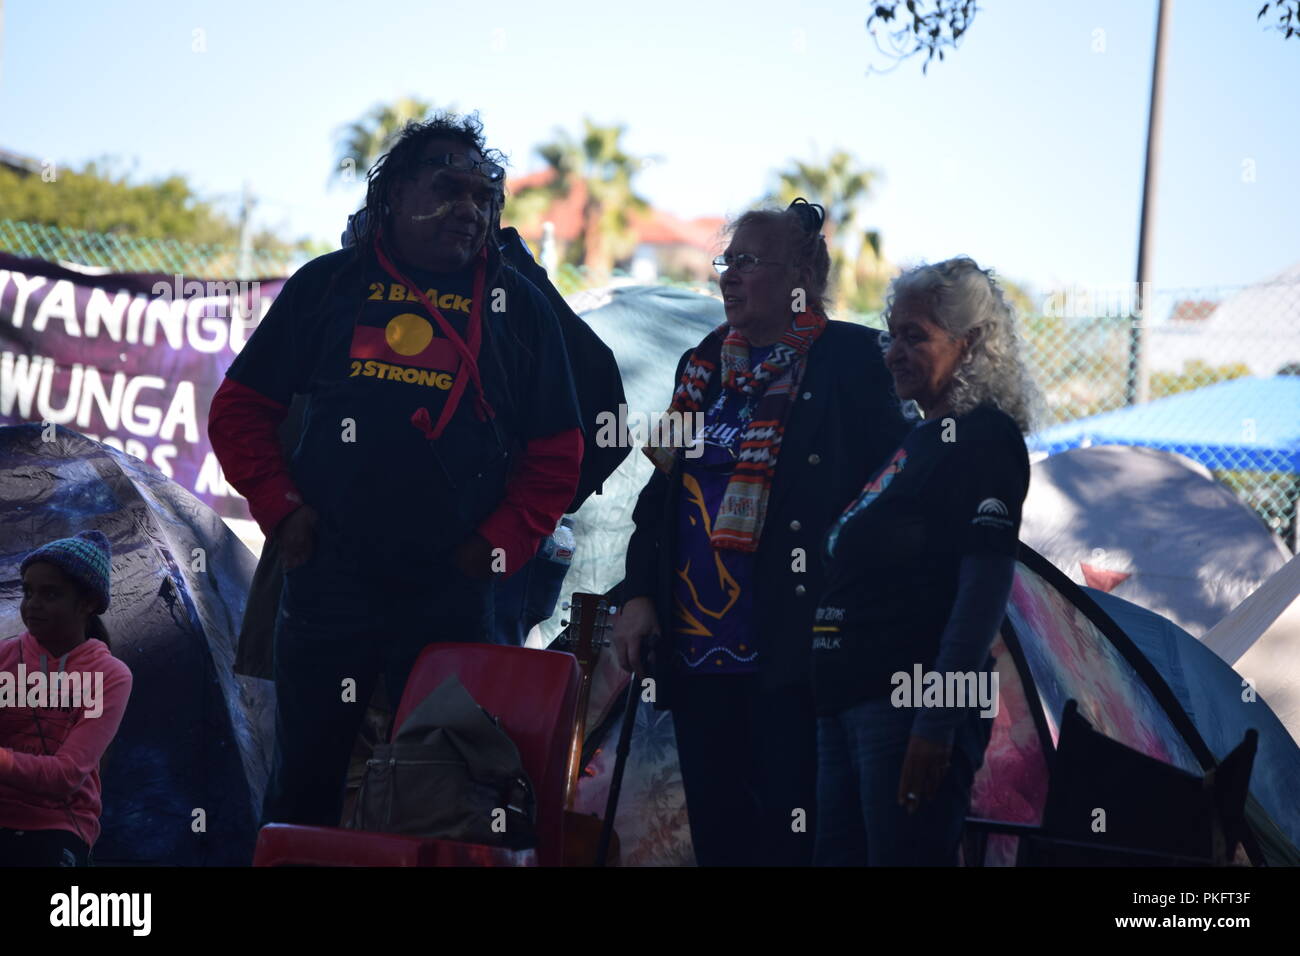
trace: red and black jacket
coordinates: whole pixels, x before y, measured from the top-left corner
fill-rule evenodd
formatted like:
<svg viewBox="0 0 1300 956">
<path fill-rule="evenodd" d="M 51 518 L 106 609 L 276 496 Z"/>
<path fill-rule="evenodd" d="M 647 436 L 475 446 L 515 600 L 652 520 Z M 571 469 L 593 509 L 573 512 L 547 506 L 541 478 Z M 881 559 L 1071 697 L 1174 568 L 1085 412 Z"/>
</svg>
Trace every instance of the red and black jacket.
<svg viewBox="0 0 1300 956">
<path fill-rule="evenodd" d="M 459 369 L 417 296 L 383 272 L 371 251 L 353 248 L 314 259 L 292 276 L 230 369 L 210 408 L 209 435 L 226 477 L 249 501 L 251 514 L 268 535 L 301 503 L 312 504 L 343 543 L 379 565 L 393 561 L 427 568 L 443 564 L 465 536 L 476 532 L 504 551 L 507 575 L 523 566 L 575 498 L 583 453 L 581 419 L 562 332 L 547 299 L 489 248 L 481 314 L 483 331 L 478 363 L 491 416 L 482 417 L 471 384 L 442 435 L 432 441 L 413 421 L 422 408 L 435 419 Z M 436 275 L 402 266 L 406 275 L 428 293 L 458 333 L 466 334 L 472 275 Z M 278 431 L 296 394 L 307 396 L 302 431 L 291 457 L 284 454 Z"/>
</svg>

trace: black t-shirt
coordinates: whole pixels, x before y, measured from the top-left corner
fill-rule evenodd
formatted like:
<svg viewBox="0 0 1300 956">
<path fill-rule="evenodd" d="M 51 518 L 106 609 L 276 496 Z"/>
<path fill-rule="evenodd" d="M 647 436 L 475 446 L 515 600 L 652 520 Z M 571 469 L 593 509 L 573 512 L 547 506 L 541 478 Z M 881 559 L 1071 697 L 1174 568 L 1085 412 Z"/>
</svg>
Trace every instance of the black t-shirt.
<svg viewBox="0 0 1300 956">
<path fill-rule="evenodd" d="M 813 640 L 813 678 L 818 709 L 824 713 L 891 693 L 893 673 L 931 668 L 956 595 L 961 559 L 965 554 L 986 552 L 1016 556 L 1021 512 L 1029 481 L 1029 462 L 1022 435 L 1011 417 L 987 404 L 960 417 L 931 420 L 916 427 L 889 461 L 826 534 L 827 583 L 817 611 Z"/>
<path fill-rule="evenodd" d="M 351 250 L 314 259 L 291 278 L 227 373 L 231 378 L 287 406 L 295 392 L 309 395 L 301 438 L 290 462 L 291 473 L 306 502 L 316 508 L 343 546 L 388 578 L 396 565 L 413 570 L 447 563 L 452 549 L 501 503 L 511 460 L 527 441 L 580 427 L 572 378 L 557 321 L 543 294 L 512 270 L 503 269 L 488 277 L 482 307 L 483 338 L 477 365 L 496 418 L 481 422 L 475 414 L 476 389 L 470 380 L 441 438 L 431 441 L 411 419 L 423 408 L 430 426 L 437 421 L 461 369 L 459 355 L 419 299 L 368 256 L 364 272 L 345 268 Z M 475 271 L 440 275 L 399 264 L 402 273 L 421 289 L 462 339 L 467 335 Z"/>
</svg>

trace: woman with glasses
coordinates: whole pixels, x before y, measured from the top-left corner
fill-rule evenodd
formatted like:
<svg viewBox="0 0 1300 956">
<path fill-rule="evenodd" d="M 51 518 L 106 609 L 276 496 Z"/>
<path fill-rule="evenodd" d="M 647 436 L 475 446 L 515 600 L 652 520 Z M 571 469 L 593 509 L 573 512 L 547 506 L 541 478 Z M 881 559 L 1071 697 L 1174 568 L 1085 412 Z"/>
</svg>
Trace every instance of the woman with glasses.
<svg viewBox="0 0 1300 956">
<path fill-rule="evenodd" d="M 1021 511 L 1030 476 L 1023 432 L 1027 431 L 1035 391 L 1021 361 L 1011 310 L 994 280 L 967 257 L 906 272 L 893 282 L 887 316 L 890 338 L 885 360 L 901 399 L 916 401 L 925 416 L 833 524 L 824 541 L 828 576 L 813 635 L 813 676 L 819 716 L 819 751 L 817 861 L 819 865 L 954 865 L 975 772 L 980 766 L 997 705 L 988 652 L 1002 622 L 1013 579 Z"/>
<path fill-rule="evenodd" d="M 645 449 L 657 469 L 638 499 L 614 641 L 622 666 L 640 672 L 642 650 L 649 652 L 657 706 L 672 709 L 694 848 L 700 865 L 808 865 L 813 853 L 816 742 L 808 636 L 823 575 L 818 544 L 829 525 L 907 431 L 873 330 L 825 317 L 829 261 L 821 207 L 797 199 L 788 209 L 745 212 L 732 226 L 727 250 L 715 260 L 727 321 L 679 360 L 671 412 L 701 426 L 670 446 Z"/>
</svg>

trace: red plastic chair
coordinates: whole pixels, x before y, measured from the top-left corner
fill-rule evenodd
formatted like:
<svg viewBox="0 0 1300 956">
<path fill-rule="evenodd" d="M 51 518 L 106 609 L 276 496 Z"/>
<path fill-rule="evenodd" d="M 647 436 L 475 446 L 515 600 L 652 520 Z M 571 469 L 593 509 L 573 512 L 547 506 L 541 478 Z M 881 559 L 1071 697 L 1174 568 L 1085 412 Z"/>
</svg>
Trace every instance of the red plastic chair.
<svg viewBox="0 0 1300 956">
<path fill-rule="evenodd" d="M 260 830 L 253 866 L 426 866 L 459 865 L 481 866 L 560 865 L 563 857 L 565 788 L 570 743 L 575 722 L 580 673 L 576 659 L 568 653 L 487 644 L 437 643 L 426 646 L 412 669 L 394 723 L 394 734 L 417 703 L 454 673 L 479 704 L 500 719 L 502 727 L 518 746 L 523 764 L 536 790 L 538 846 L 536 850 L 518 851 L 443 840 L 324 827 L 270 824 Z"/>
</svg>

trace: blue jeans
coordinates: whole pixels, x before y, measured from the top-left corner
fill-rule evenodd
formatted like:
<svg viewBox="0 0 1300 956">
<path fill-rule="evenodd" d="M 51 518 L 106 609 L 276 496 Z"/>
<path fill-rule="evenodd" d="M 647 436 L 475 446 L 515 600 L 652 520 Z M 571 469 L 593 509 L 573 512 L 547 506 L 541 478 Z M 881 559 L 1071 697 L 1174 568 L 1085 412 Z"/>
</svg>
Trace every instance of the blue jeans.
<svg viewBox="0 0 1300 956">
<path fill-rule="evenodd" d="M 825 866 L 955 866 L 975 773 L 981 764 L 991 728 L 991 718 L 981 718 L 973 709 L 955 733 L 950 768 L 935 796 L 910 815 L 898 802 L 898 788 L 915 709 L 893 707 L 888 696 L 855 705 L 818 719 L 818 801 L 815 865 Z"/>
<path fill-rule="evenodd" d="M 523 646 L 531 629 L 554 613 L 569 566 L 547 558 L 544 539 L 542 549 L 516 573 L 503 581 L 494 582 L 493 607 L 493 622 L 490 639 L 497 644 Z"/>
<path fill-rule="evenodd" d="M 450 567 L 429 574 L 420 588 L 387 589 L 359 563 L 360 559 L 334 539 L 328 528 L 318 525 L 316 549 L 306 564 L 285 574 L 274 636 L 273 666 L 276 689 L 276 736 L 272 766 L 261 821 L 334 826 L 340 822 L 347 770 L 355 739 L 381 672 L 394 714 L 417 656 L 429 642 L 484 642 L 491 617 L 488 584 L 466 578 Z"/>
</svg>

